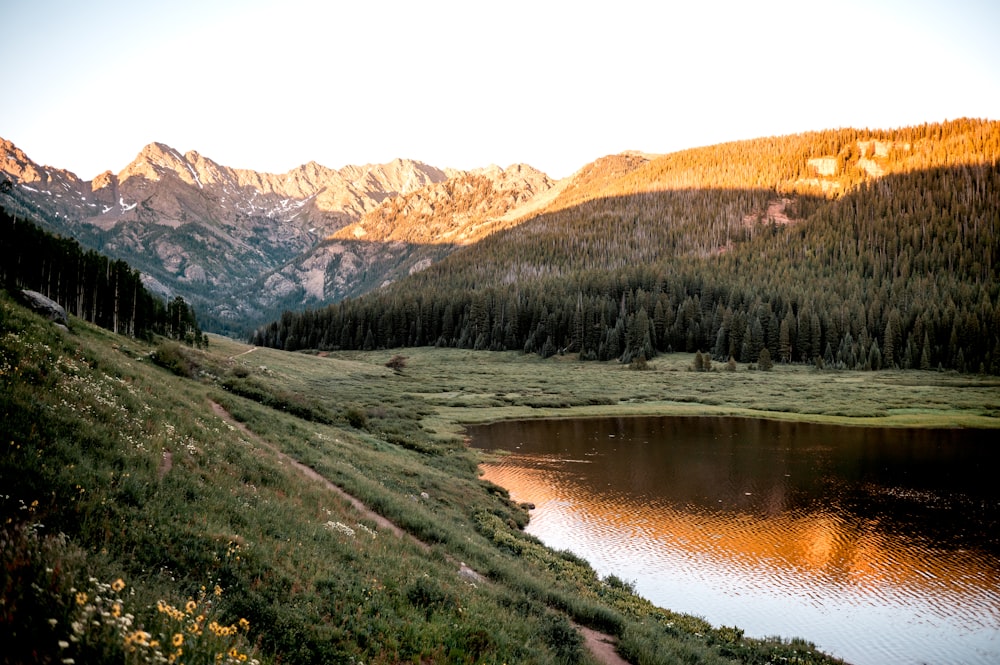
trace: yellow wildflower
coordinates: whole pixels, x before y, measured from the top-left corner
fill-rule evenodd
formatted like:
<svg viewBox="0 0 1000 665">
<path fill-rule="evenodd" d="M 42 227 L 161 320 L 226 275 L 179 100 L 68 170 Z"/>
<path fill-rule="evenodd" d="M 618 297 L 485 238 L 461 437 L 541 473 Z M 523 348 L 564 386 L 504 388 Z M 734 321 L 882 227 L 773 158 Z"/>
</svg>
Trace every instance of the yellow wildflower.
<svg viewBox="0 0 1000 665">
<path fill-rule="evenodd" d="M 178 647 L 182 645 L 184 640 L 184 637 L 182 633 L 175 633 L 172 639 L 172 646 Z"/>
<path fill-rule="evenodd" d="M 119 578 L 113 582 L 111 586 L 112 590 L 117 593 L 124 589 L 125 583 L 122 578 Z"/>
<path fill-rule="evenodd" d="M 232 648 L 231 648 L 228 654 L 229 656 L 233 658 L 237 658 L 238 656 L 238 650 L 234 647 Z"/>
<path fill-rule="evenodd" d="M 222 588 L 218 585 L 215 585 L 214 592 L 215 596 L 221 596 L 222 592 Z"/>
<path fill-rule="evenodd" d="M 238 622 L 240 628 L 241 628 L 245 631 L 249 631 L 249 621 L 245 618 L 240 618 Z"/>
<path fill-rule="evenodd" d="M 186 604 L 185 609 L 188 614 L 193 614 L 197 607 L 197 603 L 193 600 L 189 600 Z"/>
<path fill-rule="evenodd" d="M 119 603 L 115 603 L 111 609 L 111 615 L 116 618 L 120 617 L 121 613 L 121 606 Z"/>
<path fill-rule="evenodd" d="M 75 597 L 77 604 L 82 606 L 87 603 L 88 597 L 85 592 L 78 592 Z"/>
</svg>

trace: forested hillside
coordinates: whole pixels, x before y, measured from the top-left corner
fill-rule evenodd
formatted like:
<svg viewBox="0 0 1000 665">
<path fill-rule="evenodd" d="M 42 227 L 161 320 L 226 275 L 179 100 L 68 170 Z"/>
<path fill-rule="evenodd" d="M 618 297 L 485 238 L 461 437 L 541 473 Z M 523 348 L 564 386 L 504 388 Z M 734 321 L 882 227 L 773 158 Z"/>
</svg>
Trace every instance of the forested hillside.
<svg viewBox="0 0 1000 665">
<path fill-rule="evenodd" d="M 715 359 L 756 363 L 763 348 L 776 360 L 849 368 L 942 368 L 1000 374 L 1000 314 L 998 284 L 1000 244 L 1000 122 L 962 120 L 892 131 L 838 130 L 725 144 L 613 167 L 562 193 L 547 210 L 522 225 L 494 235 L 411 277 L 361 298 L 314 311 L 288 314 L 255 332 L 253 343 L 284 348 L 367 348 L 433 345 L 488 349 L 516 349 L 543 354 L 578 353 L 582 359 L 623 360 L 675 350 L 710 352 Z"/>
<path fill-rule="evenodd" d="M 92 250 L 83 250 L 75 240 L 54 235 L 23 219 L 17 219 L 0 209 L 0 285 L 13 293 L 20 289 L 35 290 L 58 303 L 69 313 L 117 333 L 137 337 L 156 334 L 199 344 L 204 340 L 193 311 L 182 298 L 178 297 L 167 303 L 150 293 L 143 284 L 139 273 L 123 260 L 114 260 Z"/>
</svg>

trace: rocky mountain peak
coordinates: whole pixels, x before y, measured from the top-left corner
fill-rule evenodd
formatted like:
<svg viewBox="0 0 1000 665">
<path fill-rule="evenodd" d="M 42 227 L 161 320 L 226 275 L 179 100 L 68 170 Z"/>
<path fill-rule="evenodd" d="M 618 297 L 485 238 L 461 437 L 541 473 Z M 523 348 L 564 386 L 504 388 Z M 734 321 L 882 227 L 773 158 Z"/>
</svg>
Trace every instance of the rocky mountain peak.
<svg viewBox="0 0 1000 665">
<path fill-rule="evenodd" d="M 59 184 L 63 190 L 75 188 L 79 185 L 80 181 L 76 175 L 62 169 L 39 165 L 32 160 L 20 149 L 10 141 L 0 138 L 0 171 L 6 174 L 17 182 L 38 188 L 48 189 Z"/>
<path fill-rule="evenodd" d="M 494 230 L 498 221 L 509 219 L 511 211 L 553 186 L 553 181 L 536 169 L 521 164 L 503 170 L 494 165 L 430 184 L 387 200 L 355 224 L 338 232 L 337 238 L 363 238 L 369 241 L 404 241 L 435 244 L 440 243 L 467 244 Z"/>
<path fill-rule="evenodd" d="M 337 170 L 311 161 L 279 175 L 223 166 L 192 149 L 183 153 L 162 142 L 149 143 L 119 172 L 105 171 L 86 184 L 71 173 L 35 164 L 10 142 L 0 139 L 4 201 L 51 222 L 51 229 L 74 236 L 86 245 L 112 255 L 125 255 L 142 272 L 147 285 L 166 296 L 181 295 L 199 307 L 210 308 L 217 321 L 241 321 L 278 305 L 321 302 L 359 293 L 376 285 L 368 282 L 365 274 L 383 275 L 378 284 L 422 268 L 458 247 L 515 222 L 517 208 L 553 186 L 550 178 L 528 165 L 492 166 L 472 172 L 438 168 L 416 160 L 399 158 L 380 164 L 349 165 Z"/>
<path fill-rule="evenodd" d="M 410 193 L 427 185 L 446 181 L 449 176 L 445 171 L 414 160 L 397 158 L 385 164 L 367 164 L 360 166 L 349 165 L 340 170 L 342 176 L 360 190 L 368 192 L 379 201 L 391 196 Z"/>
<path fill-rule="evenodd" d="M 169 174 L 174 174 L 189 184 L 193 184 L 194 180 L 187 168 L 185 159 L 178 153 L 167 145 L 160 143 L 150 143 L 141 150 L 134 160 L 121 171 L 118 176 L 120 182 L 137 177 L 156 182 Z M 187 171 L 187 178 L 183 175 Z"/>
</svg>

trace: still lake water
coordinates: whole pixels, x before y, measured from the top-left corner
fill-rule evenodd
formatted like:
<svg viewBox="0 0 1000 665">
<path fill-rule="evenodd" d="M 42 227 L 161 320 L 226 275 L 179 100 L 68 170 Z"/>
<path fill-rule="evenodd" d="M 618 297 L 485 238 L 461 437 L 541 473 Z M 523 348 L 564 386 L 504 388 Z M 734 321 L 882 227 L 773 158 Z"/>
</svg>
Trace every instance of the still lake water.
<svg viewBox="0 0 1000 665">
<path fill-rule="evenodd" d="M 713 625 L 738 625 L 750 636 L 802 637 L 855 665 L 1000 664 L 1000 432 L 976 430 L 917 430 L 840 427 L 750 419 L 703 417 L 630 417 L 519 421 L 467 428 L 474 447 L 512 452 L 483 467 L 485 478 L 510 490 L 513 500 L 535 504 L 527 530 L 552 548 L 569 550 L 587 559 L 601 576 L 612 574 L 634 583 L 638 593 L 664 608 L 705 617 Z"/>
</svg>

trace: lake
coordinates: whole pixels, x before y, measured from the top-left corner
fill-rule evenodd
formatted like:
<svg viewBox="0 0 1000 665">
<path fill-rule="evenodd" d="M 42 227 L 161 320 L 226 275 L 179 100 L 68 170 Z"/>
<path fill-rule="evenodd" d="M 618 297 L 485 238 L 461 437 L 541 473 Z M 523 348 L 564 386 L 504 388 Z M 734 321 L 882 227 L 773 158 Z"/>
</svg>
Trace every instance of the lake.
<svg viewBox="0 0 1000 665">
<path fill-rule="evenodd" d="M 508 489 L 514 501 L 535 503 L 527 531 L 555 549 L 570 551 L 588 560 L 601 576 L 613 574 L 634 584 L 638 593 L 664 608 L 702 616 L 714 625 L 738 625 L 750 636 L 803 637 L 826 652 L 856 664 L 1000 664 L 1000 432 L 980 430 L 926 430 L 844 427 L 766 420 L 712 417 L 625 417 L 519 421 L 467 427 L 473 447 L 511 452 L 484 465 L 485 478 Z"/>
</svg>

